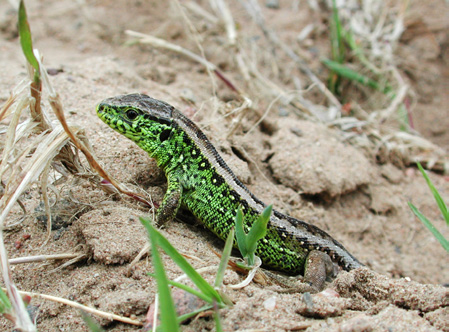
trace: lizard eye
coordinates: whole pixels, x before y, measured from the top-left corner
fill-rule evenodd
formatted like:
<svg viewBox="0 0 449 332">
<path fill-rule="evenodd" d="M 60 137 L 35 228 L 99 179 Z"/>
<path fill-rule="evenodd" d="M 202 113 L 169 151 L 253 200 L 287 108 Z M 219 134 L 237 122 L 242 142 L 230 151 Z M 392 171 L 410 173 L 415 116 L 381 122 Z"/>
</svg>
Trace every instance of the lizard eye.
<svg viewBox="0 0 449 332">
<path fill-rule="evenodd" d="M 138 117 L 138 113 L 134 110 L 132 109 L 130 109 L 126 111 L 125 114 L 128 119 L 132 121 L 136 119 Z"/>
</svg>

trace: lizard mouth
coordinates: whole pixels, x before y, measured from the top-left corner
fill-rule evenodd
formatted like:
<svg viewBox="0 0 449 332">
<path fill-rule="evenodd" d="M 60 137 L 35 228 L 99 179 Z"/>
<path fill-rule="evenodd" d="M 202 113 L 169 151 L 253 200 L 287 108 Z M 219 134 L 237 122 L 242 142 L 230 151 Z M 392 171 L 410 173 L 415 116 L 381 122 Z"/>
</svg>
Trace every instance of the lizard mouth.
<svg viewBox="0 0 449 332">
<path fill-rule="evenodd" d="M 106 109 L 105 105 L 104 105 L 100 103 L 101 104 L 98 104 L 96 108 L 96 112 L 99 117 L 103 118 L 103 117 L 105 113 L 105 107 Z"/>
<path fill-rule="evenodd" d="M 107 110 L 107 106 L 104 106 L 106 105 L 100 103 L 100 104 L 97 105 L 96 110 L 98 117 L 104 122 L 109 125 L 111 122 L 112 124 L 112 120 L 110 116 L 110 115 Z"/>
<path fill-rule="evenodd" d="M 105 123 L 114 130 L 122 134 L 126 137 L 132 140 L 137 142 L 140 138 L 139 134 L 133 132 L 128 128 L 132 125 L 129 122 L 121 117 L 118 117 L 111 113 L 111 111 L 107 105 L 101 103 L 97 105 L 96 110 L 98 117 Z"/>
</svg>

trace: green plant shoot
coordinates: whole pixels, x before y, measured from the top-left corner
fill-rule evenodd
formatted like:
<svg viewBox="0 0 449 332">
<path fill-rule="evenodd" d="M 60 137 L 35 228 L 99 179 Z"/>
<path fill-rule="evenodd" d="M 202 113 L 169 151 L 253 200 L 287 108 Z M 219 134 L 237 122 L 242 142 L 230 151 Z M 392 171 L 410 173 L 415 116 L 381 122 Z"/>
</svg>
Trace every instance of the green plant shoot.
<svg viewBox="0 0 449 332">
<path fill-rule="evenodd" d="M 40 80 L 39 63 L 36 58 L 33 51 L 31 32 L 27 17 L 25 6 L 23 0 L 19 4 L 19 13 L 18 20 L 20 41 L 23 52 L 27 60 L 30 64 L 35 70 L 34 77 L 34 81 L 36 82 Z"/>
<path fill-rule="evenodd" d="M 255 259 L 255 252 L 257 248 L 257 244 L 259 240 L 263 238 L 266 234 L 267 230 L 267 225 L 269 221 L 272 210 L 272 205 L 268 205 L 264 210 L 258 218 L 254 223 L 247 234 L 245 233 L 244 224 L 244 218 L 242 209 L 239 206 L 235 220 L 236 224 L 236 238 L 238 247 L 242 255 L 246 261 L 249 266 L 253 266 Z"/>
<path fill-rule="evenodd" d="M 104 332 L 104 329 L 101 328 L 96 321 L 85 312 L 81 310 L 81 314 L 84 321 L 89 329 L 90 332 Z"/>
<path fill-rule="evenodd" d="M 10 314 L 12 309 L 12 306 L 10 301 L 6 293 L 0 288 L 0 314 Z"/>
</svg>

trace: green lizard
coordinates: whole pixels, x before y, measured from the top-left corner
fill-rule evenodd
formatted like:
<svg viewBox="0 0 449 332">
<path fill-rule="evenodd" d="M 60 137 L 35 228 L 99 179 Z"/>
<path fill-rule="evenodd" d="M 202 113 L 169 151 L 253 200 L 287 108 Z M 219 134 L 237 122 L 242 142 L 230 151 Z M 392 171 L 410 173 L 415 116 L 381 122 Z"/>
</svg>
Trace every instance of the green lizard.
<svg viewBox="0 0 449 332">
<path fill-rule="evenodd" d="M 240 205 L 243 209 L 247 231 L 266 206 L 251 193 L 236 177 L 201 130 L 190 120 L 172 106 L 166 103 L 141 94 L 130 94 L 104 99 L 97 107 L 97 115 L 113 129 L 132 140 L 156 160 L 158 166 L 164 170 L 167 178 L 168 187 L 163 200 L 156 214 L 156 223 L 162 224 L 173 219 L 181 205 L 189 210 L 201 222 L 221 239 L 225 239 L 234 223 L 236 212 Z M 362 266 L 342 245 L 325 232 L 315 226 L 282 214 L 274 209 L 268 224 L 267 235 L 260 241 L 256 253 L 266 267 L 290 274 L 303 274 L 306 282 L 315 290 L 322 290 L 326 277 L 335 273 L 334 262 L 346 271 Z"/>
</svg>

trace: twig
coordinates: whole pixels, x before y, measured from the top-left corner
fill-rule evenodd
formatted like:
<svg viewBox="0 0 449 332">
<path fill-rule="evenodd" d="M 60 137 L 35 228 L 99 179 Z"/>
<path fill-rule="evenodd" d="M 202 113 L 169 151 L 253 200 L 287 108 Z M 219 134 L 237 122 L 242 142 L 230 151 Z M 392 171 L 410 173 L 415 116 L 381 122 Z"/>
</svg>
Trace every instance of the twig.
<svg viewBox="0 0 449 332">
<path fill-rule="evenodd" d="M 128 275 L 130 274 L 131 270 L 140 260 L 144 255 L 148 254 L 148 252 L 150 248 L 150 244 L 148 243 L 147 242 L 144 246 L 129 265 L 128 268 Z"/>
</svg>

